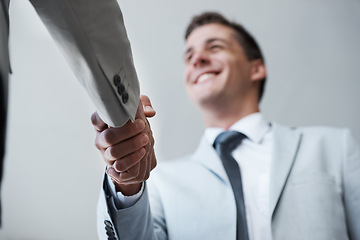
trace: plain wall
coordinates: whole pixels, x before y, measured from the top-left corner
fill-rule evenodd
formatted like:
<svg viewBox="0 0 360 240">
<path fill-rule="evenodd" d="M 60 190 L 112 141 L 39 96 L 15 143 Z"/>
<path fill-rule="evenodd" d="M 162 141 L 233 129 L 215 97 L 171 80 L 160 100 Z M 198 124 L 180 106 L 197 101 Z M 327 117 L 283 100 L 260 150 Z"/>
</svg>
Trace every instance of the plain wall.
<svg viewBox="0 0 360 240">
<path fill-rule="evenodd" d="M 119 0 L 133 50 L 135 63 L 141 84 L 142 93 L 149 95 L 158 114 L 151 122 L 156 141 L 156 151 L 159 162 L 190 153 L 195 149 L 203 131 L 201 116 L 187 97 L 182 78 L 184 42 L 183 38 L 186 25 L 192 16 L 206 10 L 217 10 L 233 20 L 241 22 L 255 37 L 263 49 L 268 70 L 268 81 L 261 108 L 267 119 L 288 125 L 324 125 L 350 128 L 357 139 L 360 140 L 360 83 L 359 79 L 360 69 L 360 2 L 356 0 L 299 0 L 295 1 L 235 0 L 220 1 L 212 0 L 191 0 L 171 1 L 167 0 L 141 1 Z M 11 59 L 13 73 L 10 80 L 10 96 L 5 173 L 2 188 L 3 226 L 0 232 L 0 240 L 46 240 L 97 239 L 95 210 L 103 173 L 104 165 L 94 145 L 95 134 L 90 122 L 90 116 L 95 109 L 87 95 L 75 78 L 28 1 L 13 0 L 11 4 L 11 35 L 10 39 Z"/>
</svg>

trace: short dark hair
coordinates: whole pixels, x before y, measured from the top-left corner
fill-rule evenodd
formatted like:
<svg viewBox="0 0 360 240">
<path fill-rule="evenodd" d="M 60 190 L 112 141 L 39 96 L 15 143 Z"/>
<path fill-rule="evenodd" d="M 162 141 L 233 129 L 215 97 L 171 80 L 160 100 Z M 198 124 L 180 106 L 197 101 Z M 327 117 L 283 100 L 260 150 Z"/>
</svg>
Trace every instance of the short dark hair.
<svg viewBox="0 0 360 240">
<path fill-rule="evenodd" d="M 235 22 L 232 22 L 228 20 L 222 15 L 216 12 L 206 12 L 199 15 L 194 16 L 188 26 L 186 30 L 185 37 L 185 41 L 191 33 L 197 28 L 206 24 L 217 23 L 229 27 L 235 31 L 237 40 L 244 51 L 245 55 L 249 61 L 259 59 L 263 60 L 264 63 L 265 61 L 259 46 L 251 34 L 241 25 Z M 262 79 L 259 88 L 259 101 L 261 100 L 265 86 L 266 78 Z"/>
</svg>

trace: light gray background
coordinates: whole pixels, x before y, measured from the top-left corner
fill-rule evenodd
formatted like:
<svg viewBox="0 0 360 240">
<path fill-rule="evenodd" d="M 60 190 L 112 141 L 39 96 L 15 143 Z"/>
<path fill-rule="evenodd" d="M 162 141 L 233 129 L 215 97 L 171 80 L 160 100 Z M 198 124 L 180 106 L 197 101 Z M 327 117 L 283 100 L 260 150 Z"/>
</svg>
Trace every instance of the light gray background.
<svg viewBox="0 0 360 240">
<path fill-rule="evenodd" d="M 360 137 L 360 115 L 359 111 L 360 95 L 360 59 L 360 0 L 298 0 L 294 1 L 276 0 L 271 1 L 259 0 L 183 0 L 179 1 L 159 0 L 120 0 L 143 92 L 150 96 L 158 115 L 151 122 L 156 140 L 156 150 L 159 161 L 174 158 L 194 150 L 203 131 L 201 116 L 189 101 L 184 90 L 182 77 L 184 40 L 183 34 L 190 17 L 205 10 L 217 10 L 234 20 L 242 22 L 257 38 L 265 54 L 268 70 L 268 84 L 261 108 L 268 119 L 289 125 L 327 125 L 351 128 L 358 141 Z M 5 173 L 2 190 L 3 210 L 3 227 L 0 231 L 0 239 L 18 240 L 23 239 L 49 240 L 56 239 L 96 239 L 95 220 L 95 211 L 104 165 L 93 144 L 95 135 L 89 119 L 94 108 L 85 92 L 72 74 L 52 40 L 29 3 L 23 0 L 13 0 L 11 6 L 11 56 L 13 72 L 10 87 L 10 105 Z"/>
</svg>

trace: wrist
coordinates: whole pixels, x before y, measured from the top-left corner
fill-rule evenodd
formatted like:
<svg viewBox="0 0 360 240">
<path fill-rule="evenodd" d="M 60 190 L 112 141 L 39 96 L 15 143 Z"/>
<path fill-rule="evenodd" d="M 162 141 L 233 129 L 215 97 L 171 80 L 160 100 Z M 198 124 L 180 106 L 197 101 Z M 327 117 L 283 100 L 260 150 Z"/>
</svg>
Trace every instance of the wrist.
<svg viewBox="0 0 360 240">
<path fill-rule="evenodd" d="M 115 184 L 115 188 L 116 192 L 120 192 L 125 196 L 131 196 L 136 194 L 141 190 L 142 184 L 143 183 L 129 184 L 123 184 L 113 183 Z"/>
</svg>

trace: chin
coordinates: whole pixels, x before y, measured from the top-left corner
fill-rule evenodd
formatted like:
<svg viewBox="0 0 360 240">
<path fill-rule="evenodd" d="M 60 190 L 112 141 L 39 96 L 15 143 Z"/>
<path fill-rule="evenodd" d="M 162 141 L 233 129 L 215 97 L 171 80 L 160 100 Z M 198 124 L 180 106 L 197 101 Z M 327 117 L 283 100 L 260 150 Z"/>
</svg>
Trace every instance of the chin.
<svg viewBox="0 0 360 240">
<path fill-rule="evenodd" d="M 219 99 L 215 96 L 204 96 L 200 97 L 198 96 L 195 100 L 194 98 L 194 102 L 201 107 L 205 107 L 207 108 L 211 106 L 216 105 L 217 99 Z"/>
</svg>

